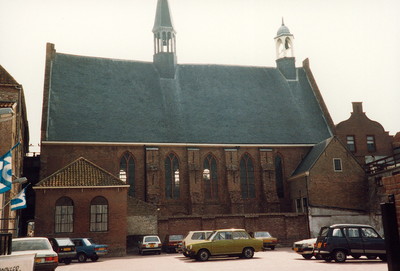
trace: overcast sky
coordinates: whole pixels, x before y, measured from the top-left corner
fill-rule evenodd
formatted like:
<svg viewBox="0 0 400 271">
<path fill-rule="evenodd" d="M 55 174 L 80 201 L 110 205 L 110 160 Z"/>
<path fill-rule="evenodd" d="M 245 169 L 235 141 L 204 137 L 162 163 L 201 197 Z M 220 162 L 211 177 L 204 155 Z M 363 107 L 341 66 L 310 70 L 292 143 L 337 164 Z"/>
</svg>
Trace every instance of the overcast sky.
<svg viewBox="0 0 400 271">
<path fill-rule="evenodd" d="M 309 58 L 312 71 L 335 125 L 349 118 L 352 111 L 352 102 L 363 102 L 363 110 L 370 119 L 377 121 L 392 135 L 400 131 L 400 0 L 208 0 L 169 0 L 172 15 L 177 36 L 177 48 L 178 64 L 199 63 L 276 67 L 276 60 L 274 39 L 284 17 L 285 24 L 295 37 L 293 47 L 297 67 L 301 66 L 304 59 Z M 58 53 L 144 61 L 153 61 L 153 29 L 157 0 L 0 0 L 0 64 L 23 86 L 26 100 L 30 133 L 30 143 L 37 146 L 40 142 L 40 135 L 46 42 L 54 43 Z"/>
</svg>

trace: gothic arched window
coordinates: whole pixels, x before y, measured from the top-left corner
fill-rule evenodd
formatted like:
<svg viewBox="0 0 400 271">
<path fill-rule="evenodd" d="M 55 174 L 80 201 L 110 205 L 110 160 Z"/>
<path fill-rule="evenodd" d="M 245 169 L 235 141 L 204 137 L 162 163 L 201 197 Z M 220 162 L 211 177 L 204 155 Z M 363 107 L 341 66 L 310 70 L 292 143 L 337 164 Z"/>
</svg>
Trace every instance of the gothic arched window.
<svg viewBox="0 0 400 271">
<path fill-rule="evenodd" d="M 129 153 L 125 153 L 123 157 L 122 157 L 120 161 L 120 165 L 119 178 L 123 181 L 130 185 L 128 194 L 133 197 L 135 197 L 135 163 L 133 158 Z"/>
<path fill-rule="evenodd" d="M 204 190 L 205 198 L 207 199 L 214 198 L 212 199 L 218 198 L 218 183 L 217 164 L 215 159 L 210 153 L 204 160 L 203 166 L 203 170 Z"/>
<path fill-rule="evenodd" d="M 278 154 L 275 158 L 275 167 L 276 183 L 276 187 L 278 198 L 283 198 L 284 196 L 284 192 L 283 177 L 283 173 L 282 160 L 280 156 Z"/>
<path fill-rule="evenodd" d="M 172 153 L 170 153 L 167 157 L 165 161 L 165 195 L 167 199 L 174 198 L 180 198 L 180 183 L 179 164 L 178 159 L 176 155 Z"/>
<path fill-rule="evenodd" d="M 68 197 L 61 197 L 56 201 L 55 208 L 55 233 L 68 233 L 73 232 L 73 223 L 74 205 L 72 199 Z"/>
<path fill-rule="evenodd" d="M 254 172 L 254 168 L 252 160 L 246 153 L 242 158 L 240 162 L 240 178 L 242 194 L 242 198 L 255 198 L 255 189 Z"/>
</svg>

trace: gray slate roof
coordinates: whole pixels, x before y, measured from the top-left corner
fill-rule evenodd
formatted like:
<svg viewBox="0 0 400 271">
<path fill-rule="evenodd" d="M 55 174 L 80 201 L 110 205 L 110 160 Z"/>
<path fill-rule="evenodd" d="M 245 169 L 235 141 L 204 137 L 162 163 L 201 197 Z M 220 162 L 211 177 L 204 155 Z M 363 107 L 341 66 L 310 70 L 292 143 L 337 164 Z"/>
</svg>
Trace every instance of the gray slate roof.
<svg viewBox="0 0 400 271">
<path fill-rule="evenodd" d="M 328 146 L 334 137 L 335 136 L 333 136 L 317 144 L 311 149 L 310 150 L 292 174 L 291 177 L 292 177 L 305 172 L 310 171 L 321 155 L 325 150 Z"/>
<path fill-rule="evenodd" d="M 119 142 L 221 144 L 298 144 L 318 143 L 331 136 L 322 112 L 311 88 L 303 68 L 297 68 L 299 81 L 286 81 L 277 68 L 216 65 L 178 65 L 176 79 L 161 79 L 152 62 L 142 62 L 79 56 L 56 53 L 51 72 L 47 141 Z"/>
</svg>

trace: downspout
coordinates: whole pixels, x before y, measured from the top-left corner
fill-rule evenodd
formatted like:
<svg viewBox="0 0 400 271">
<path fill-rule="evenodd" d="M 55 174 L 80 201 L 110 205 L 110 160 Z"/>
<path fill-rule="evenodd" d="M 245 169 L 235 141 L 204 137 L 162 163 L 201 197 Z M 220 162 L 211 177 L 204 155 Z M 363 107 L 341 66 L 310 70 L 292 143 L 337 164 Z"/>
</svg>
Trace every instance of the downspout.
<svg viewBox="0 0 400 271">
<path fill-rule="evenodd" d="M 143 201 L 147 202 L 147 193 L 148 195 L 147 186 L 147 149 L 145 144 L 144 146 L 144 188 L 145 194 L 144 196 L 145 200 Z"/>
<path fill-rule="evenodd" d="M 308 189 L 308 185 L 307 174 L 305 177 L 306 194 L 307 203 L 306 210 L 306 218 L 307 224 L 308 238 L 311 238 L 310 226 L 309 211 L 309 200 Z"/>
</svg>

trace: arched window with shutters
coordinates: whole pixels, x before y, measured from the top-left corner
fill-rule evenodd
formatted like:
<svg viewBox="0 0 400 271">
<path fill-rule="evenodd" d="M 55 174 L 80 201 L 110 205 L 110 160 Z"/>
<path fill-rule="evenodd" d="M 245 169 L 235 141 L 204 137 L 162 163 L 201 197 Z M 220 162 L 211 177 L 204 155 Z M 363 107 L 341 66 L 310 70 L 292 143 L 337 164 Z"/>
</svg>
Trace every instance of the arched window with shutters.
<svg viewBox="0 0 400 271">
<path fill-rule="evenodd" d="M 277 155 L 275 158 L 275 170 L 276 182 L 276 186 L 277 194 L 278 198 L 283 198 L 284 196 L 284 190 L 283 177 L 283 173 L 282 160 L 280 155 Z"/>
<path fill-rule="evenodd" d="M 218 179 L 217 166 L 216 159 L 210 154 L 204 159 L 203 166 L 203 170 L 204 190 L 204 194 L 206 199 L 217 199 L 218 197 Z"/>
<path fill-rule="evenodd" d="M 90 209 L 90 231 L 94 232 L 103 231 L 107 231 L 108 229 L 108 203 L 107 199 L 101 196 L 96 196 L 98 197 L 93 198 L 90 204 L 91 204 Z"/>
<path fill-rule="evenodd" d="M 255 190 L 254 169 L 253 162 L 252 160 L 248 154 L 244 154 L 240 161 L 240 180 L 241 184 L 242 198 L 255 198 Z"/>
<path fill-rule="evenodd" d="M 131 154 L 129 153 L 125 153 L 121 159 L 120 161 L 120 165 L 119 178 L 123 181 L 130 185 L 128 194 L 133 197 L 135 197 L 135 163 L 133 158 Z"/>
<path fill-rule="evenodd" d="M 165 197 L 168 199 L 174 198 L 175 199 L 180 198 L 180 181 L 179 164 L 177 156 L 173 153 L 170 153 L 165 160 Z"/>
<path fill-rule="evenodd" d="M 55 208 L 55 233 L 69 233 L 73 232 L 73 222 L 74 208 L 74 204 L 71 198 L 67 197 L 61 197 L 56 201 Z"/>
</svg>

